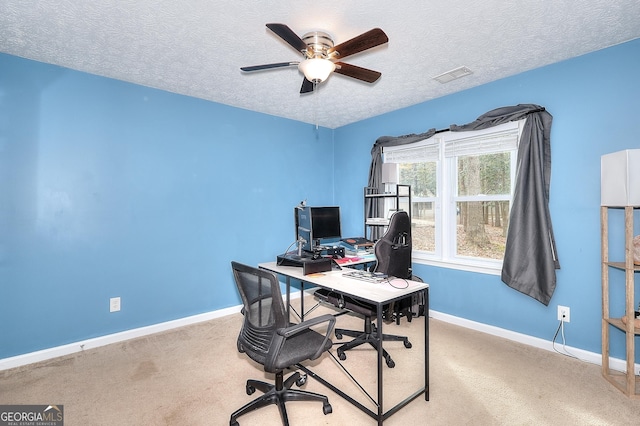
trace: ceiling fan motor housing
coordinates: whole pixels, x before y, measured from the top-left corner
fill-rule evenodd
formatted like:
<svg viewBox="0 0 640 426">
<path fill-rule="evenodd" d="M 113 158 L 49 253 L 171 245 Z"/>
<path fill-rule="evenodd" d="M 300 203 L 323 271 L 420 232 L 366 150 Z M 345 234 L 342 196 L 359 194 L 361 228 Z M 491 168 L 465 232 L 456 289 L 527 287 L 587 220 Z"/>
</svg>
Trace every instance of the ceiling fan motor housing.
<svg viewBox="0 0 640 426">
<path fill-rule="evenodd" d="M 328 59 L 329 57 L 328 53 L 327 53 L 330 48 L 334 47 L 334 43 L 330 35 L 324 32 L 314 31 L 305 34 L 302 39 L 307 45 L 309 49 L 307 56 L 310 58 L 317 58 Z"/>
</svg>

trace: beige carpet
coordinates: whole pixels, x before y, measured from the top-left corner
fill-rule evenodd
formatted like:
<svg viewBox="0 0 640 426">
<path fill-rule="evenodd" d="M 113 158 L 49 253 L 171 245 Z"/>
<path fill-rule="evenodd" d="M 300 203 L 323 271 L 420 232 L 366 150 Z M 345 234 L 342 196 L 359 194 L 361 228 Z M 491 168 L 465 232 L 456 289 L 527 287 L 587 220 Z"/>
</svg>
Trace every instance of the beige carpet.
<svg viewBox="0 0 640 426">
<path fill-rule="evenodd" d="M 241 323 L 240 313 L 227 317 L 36 364 L 0 372 L 0 404 L 64 404 L 65 426 L 109 425 L 227 425 L 232 412 L 253 398 L 245 393 L 245 379 L 272 379 L 244 355 L 237 352 L 235 340 Z M 419 398 L 391 417 L 386 425 L 640 425 L 640 401 L 630 400 L 602 378 L 599 366 L 431 319 L 430 324 L 430 401 Z M 395 342 L 385 344 L 398 365 L 393 369 L 385 368 L 385 402 L 394 403 L 415 388 L 423 374 L 420 349 L 423 322 L 421 318 L 410 323 L 403 319 L 401 325 L 385 325 L 385 332 L 410 336 L 414 348 L 408 349 Z M 374 425 L 374 421 L 310 377 L 304 388 L 328 395 L 333 408 L 333 414 L 323 415 L 321 403 L 295 402 L 287 404 L 291 425 Z M 375 395 L 375 354 L 370 348 L 349 351 L 344 365 L 357 377 L 361 377 L 364 388 Z M 339 368 L 331 357 L 325 356 L 310 366 L 373 408 L 365 396 Z M 239 417 L 240 425 L 281 425 L 277 408 L 272 406 Z M 357 317 L 341 316 L 337 323 L 347 328 L 361 327 L 362 323 Z"/>
</svg>

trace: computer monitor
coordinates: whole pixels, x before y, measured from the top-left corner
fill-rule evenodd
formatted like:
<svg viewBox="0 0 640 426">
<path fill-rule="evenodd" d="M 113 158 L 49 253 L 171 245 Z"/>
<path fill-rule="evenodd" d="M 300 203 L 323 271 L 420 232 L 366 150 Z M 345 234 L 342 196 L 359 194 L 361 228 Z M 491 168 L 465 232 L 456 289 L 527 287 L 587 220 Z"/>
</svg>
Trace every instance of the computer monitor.
<svg viewBox="0 0 640 426">
<path fill-rule="evenodd" d="M 340 208 L 336 206 L 328 207 L 312 207 L 307 206 L 303 207 L 296 207 L 295 213 L 296 240 L 304 239 L 302 250 L 309 252 L 314 252 L 320 244 L 320 241 L 326 239 L 341 239 Z"/>
</svg>

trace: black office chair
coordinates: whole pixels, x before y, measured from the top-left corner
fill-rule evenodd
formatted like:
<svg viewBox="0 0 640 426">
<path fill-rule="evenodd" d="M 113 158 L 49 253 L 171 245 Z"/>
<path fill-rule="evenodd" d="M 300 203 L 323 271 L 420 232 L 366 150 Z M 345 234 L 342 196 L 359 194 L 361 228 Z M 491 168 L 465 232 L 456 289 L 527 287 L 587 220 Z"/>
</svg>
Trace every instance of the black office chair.
<svg viewBox="0 0 640 426">
<path fill-rule="evenodd" d="M 391 216 L 388 228 L 384 234 L 374 245 L 374 251 L 376 258 L 376 263 L 373 269 L 376 272 L 381 272 L 397 278 L 412 279 L 412 267 L 411 258 L 412 254 L 411 223 L 408 213 L 405 211 L 397 211 Z"/>
<path fill-rule="evenodd" d="M 389 227 L 383 236 L 376 243 L 374 247 L 376 262 L 372 271 L 385 273 L 390 276 L 422 282 L 421 278 L 413 274 L 411 261 L 412 255 L 411 221 L 407 212 L 403 211 L 398 211 L 392 215 Z M 386 307 L 385 316 L 389 321 L 394 319 L 398 325 L 402 317 L 406 317 L 409 323 L 413 317 L 411 297 L 394 303 Z"/>
<path fill-rule="evenodd" d="M 237 342 L 238 351 L 246 354 L 255 361 L 264 366 L 264 370 L 275 375 L 275 384 L 249 379 L 246 383 L 246 391 L 249 396 L 257 389 L 265 393 L 233 413 L 230 419 L 230 426 L 238 426 L 238 417 L 249 412 L 271 404 L 277 404 L 281 415 L 283 425 L 288 426 L 288 419 L 285 405 L 285 401 L 319 401 L 323 403 L 323 411 L 325 415 L 333 412 L 326 396 L 297 389 L 292 389 L 293 383 L 301 387 L 306 381 L 306 375 L 302 375 L 297 371 L 285 380 L 283 371 L 294 366 L 303 361 L 316 359 L 333 346 L 329 336 L 335 324 L 335 317 L 327 314 L 307 320 L 299 324 L 289 323 L 280 288 L 280 284 L 275 274 L 268 271 L 232 262 L 234 277 L 244 305 L 243 311 L 244 321 Z M 326 322 L 326 331 L 323 335 L 311 328 L 318 326 L 324 327 Z"/>
<path fill-rule="evenodd" d="M 374 272 L 381 272 L 393 277 L 402 278 L 411 278 L 411 221 L 406 211 L 398 211 L 391 216 L 389 226 L 386 232 L 374 245 L 374 251 L 376 258 L 376 263 L 372 270 Z M 335 329 L 336 338 L 341 339 L 344 335 L 354 337 L 354 339 L 340 346 L 337 350 L 338 357 L 342 360 L 346 359 L 345 351 L 352 349 L 366 343 L 378 350 L 377 328 L 372 321 L 378 314 L 375 306 L 342 295 L 325 289 L 321 289 L 314 292 L 318 298 L 341 309 L 345 309 L 359 314 L 364 317 L 364 331 Z M 407 337 L 383 334 L 382 341 L 403 341 L 405 348 L 412 348 L 411 344 Z M 388 352 L 383 347 L 383 356 L 388 367 L 393 368 L 395 364 Z M 387 306 L 388 313 L 393 307 Z"/>
</svg>

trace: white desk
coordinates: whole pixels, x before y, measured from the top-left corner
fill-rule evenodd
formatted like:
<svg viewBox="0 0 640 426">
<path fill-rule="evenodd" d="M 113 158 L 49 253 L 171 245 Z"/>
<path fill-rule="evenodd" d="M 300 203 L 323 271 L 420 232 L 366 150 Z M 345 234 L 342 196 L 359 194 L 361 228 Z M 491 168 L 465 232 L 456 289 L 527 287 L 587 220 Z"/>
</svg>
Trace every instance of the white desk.
<svg viewBox="0 0 640 426">
<path fill-rule="evenodd" d="M 351 278 L 343 277 L 343 273 L 349 271 L 350 267 L 316 274 L 303 275 L 302 268 L 289 266 L 279 266 L 276 262 L 260 263 L 259 268 L 269 270 L 286 278 L 287 306 L 290 301 L 290 295 L 291 279 L 299 280 L 302 284 L 302 290 L 304 290 L 304 283 L 308 283 L 343 294 L 352 298 L 368 302 L 377 306 L 377 320 L 378 336 L 382 335 L 383 321 L 382 314 L 384 305 L 419 292 L 423 292 L 425 303 L 424 330 L 424 355 L 425 369 L 424 386 L 417 390 L 407 398 L 384 413 L 383 402 L 383 359 L 382 350 L 378 350 L 377 369 L 377 414 L 367 408 L 338 388 L 301 365 L 299 367 L 326 386 L 369 415 L 382 425 L 385 420 L 400 409 L 424 393 L 426 402 L 429 400 L 429 331 L 428 323 L 429 299 L 428 284 L 420 282 L 397 279 L 390 281 L 399 287 L 406 286 L 406 288 L 396 288 L 388 283 L 380 283 L 367 285 Z M 304 316 L 304 304 L 302 310 L 301 316 Z M 378 346 L 382 349 L 382 340 Z"/>
</svg>

